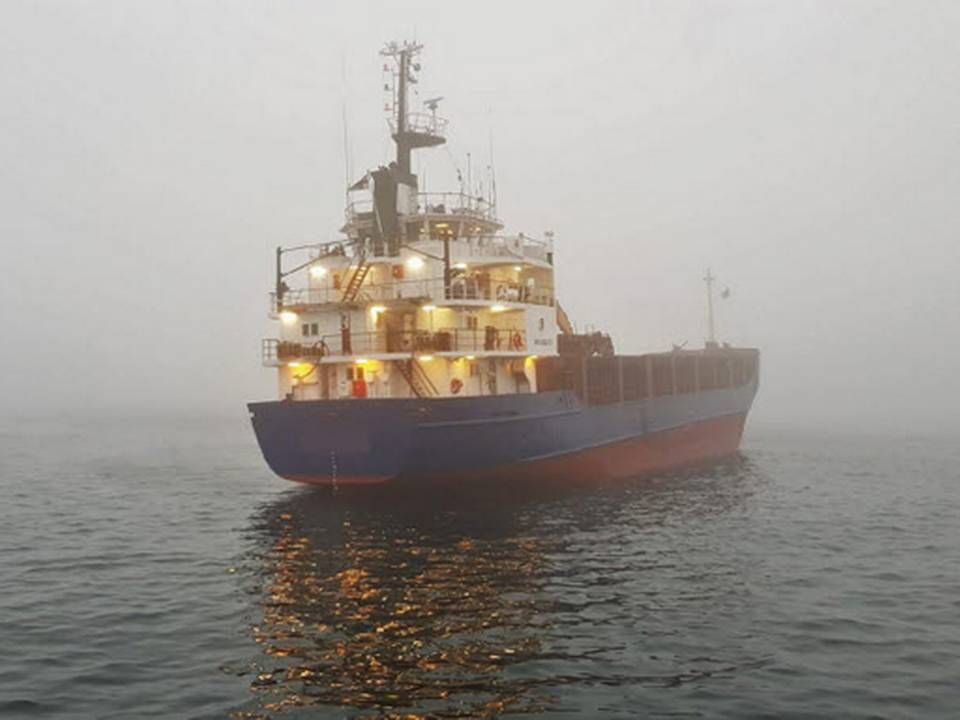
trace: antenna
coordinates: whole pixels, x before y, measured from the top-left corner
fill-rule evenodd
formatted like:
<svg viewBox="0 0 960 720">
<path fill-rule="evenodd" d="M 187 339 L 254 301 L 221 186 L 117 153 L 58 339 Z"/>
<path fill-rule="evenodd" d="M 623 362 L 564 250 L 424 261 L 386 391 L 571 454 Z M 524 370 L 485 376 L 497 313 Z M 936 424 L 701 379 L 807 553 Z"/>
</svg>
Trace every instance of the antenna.
<svg viewBox="0 0 960 720">
<path fill-rule="evenodd" d="M 491 208 L 496 216 L 497 198 L 496 177 L 494 155 L 493 129 L 491 123 L 489 130 L 489 148 L 490 166 L 491 180 L 490 184 L 491 200 Z"/>
<path fill-rule="evenodd" d="M 349 196 L 349 188 L 353 182 L 352 179 L 351 155 L 349 147 L 348 115 L 347 106 L 347 94 L 345 54 L 341 54 L 342 106 L 343 144 L 345 177 L 345 186 L 347 195 Z"/>
</svg>

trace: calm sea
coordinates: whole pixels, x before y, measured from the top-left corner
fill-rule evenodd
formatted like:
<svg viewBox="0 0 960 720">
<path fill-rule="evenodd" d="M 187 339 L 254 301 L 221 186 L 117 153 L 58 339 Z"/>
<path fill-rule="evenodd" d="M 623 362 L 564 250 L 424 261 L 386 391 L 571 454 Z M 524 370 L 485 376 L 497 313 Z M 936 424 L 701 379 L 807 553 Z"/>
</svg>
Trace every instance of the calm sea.
<svg viewBox="0 0 960 720">
<path fill-rule="evenodd" d="M 749 427 L 741 459 L 711 470 L 545 497 L 473 498 L 466 502 L 434 496 L 365 501 L 313 492 L 271 477 L 244 420 L 33 421 L 0 429 L 0 718 L 197 718 L 494 717 L 511 714 L 561 718 L 708 717 L 960 717 L 960 443 L 945 440 L 812 434 Z"/>
</svg>

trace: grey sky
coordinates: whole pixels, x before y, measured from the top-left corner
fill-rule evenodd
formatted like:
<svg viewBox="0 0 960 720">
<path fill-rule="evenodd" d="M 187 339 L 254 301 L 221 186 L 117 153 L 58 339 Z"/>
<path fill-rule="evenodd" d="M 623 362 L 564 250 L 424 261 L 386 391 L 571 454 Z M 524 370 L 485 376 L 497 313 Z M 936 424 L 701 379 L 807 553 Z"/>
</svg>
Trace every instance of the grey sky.
<svg viewBox="0 0 960 720">
<path fill-rule="evenodd" d="M 0 399 L 15 415 L 77 409 L 240 411 L 244 401 L 274 396 L 273 372 L 259 367 L 259 339 L 272 333 L 266 314 L 273 246 L 333 238 L 342 218 L 344 167 L 341 113 L 346 94 L 354 169 L 359 172 L 387 156 L 378 52 L 384 40 L 413 37 L 426 43 L 422 92 L 445 97 L 444 112 L 451 120 L 450 153 L 434 150 L 422 166 L 432 190 L 469 151 L 476 166 L 487 164 L 492 129 L 501 210 L 511 230 L 557 232 L 559 294 L 576 323 L 608 329 L 623 352 L 704 339 L 702 271 L 708 264 L 734 294 L 719 307 L 722 336 L 762 348 L 764 366 L 755 419 L 956 431 L 960 426 L 959 249 L 960 5 L 950 2 L 592 2 L 569 7 L 559 3 L 165 2 L 47 2 L 7 0 L 0 7 L 0 222 L 5 274 L 0 286 Z"/>
</svg>

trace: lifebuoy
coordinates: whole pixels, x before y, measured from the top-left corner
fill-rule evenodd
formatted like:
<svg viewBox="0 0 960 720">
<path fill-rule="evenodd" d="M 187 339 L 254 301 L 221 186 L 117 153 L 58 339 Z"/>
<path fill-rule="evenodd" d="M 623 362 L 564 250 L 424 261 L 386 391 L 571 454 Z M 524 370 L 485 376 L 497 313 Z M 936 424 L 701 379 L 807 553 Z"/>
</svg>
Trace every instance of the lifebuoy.
<svg viewBox="0 0 960 720">
<path fill-rule="evenodd" d="M 450 382 L 450 390 L 452 394 L 458 394 L 463 386 L 463 382 L 458 378 L 453 378 Z"/>
</svg>

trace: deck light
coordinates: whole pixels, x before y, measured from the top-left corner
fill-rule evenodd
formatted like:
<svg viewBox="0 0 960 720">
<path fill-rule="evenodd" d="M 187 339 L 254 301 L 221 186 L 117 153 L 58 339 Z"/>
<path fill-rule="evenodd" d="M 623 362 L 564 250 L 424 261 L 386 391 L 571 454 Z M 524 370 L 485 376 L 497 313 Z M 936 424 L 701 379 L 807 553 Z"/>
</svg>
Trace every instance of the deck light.
<svg viewBox="0 0 960 720">
<path fill-rule="evenodd" d="M 518 266 L 514 266 L 514 271 L 518 272 L 522 272 L 523 269 L 522 266 L 516 265 Z"/>
<path fill-rule="evenodd" d="M 415 271 L 421 269 L 425 264 L 423 259 L 417 256 L 412 256 L 406 260 L 406 267 L 410 270 Z"/>
<path fill-rule="evenodd" d="M 431 355 L 422 355 L 418 357 L 418 360 L 422 362 L 428 362 L 433 360 L 433 356 Z"/>
<path fill-rule="evenodd" d="M 290 361 L 292 362 L 288 362 L 288 367 L 291 369 L 297 369 L 301 367 L 302 363 L 294 361 Z"/>
<path fill-rule="evenodd" d="M 324 266 L 320 265 L 313 265 L 310 269 L 310 275 L 315 279 L 320 279 L 327 275 L 327 270 Z"/>
<path fill-rule="evenodd" d="M 299 317 L 297 313 L 290 311 L 282 311 L 280 314 L 280 318 L 283 324 L 288 325 L 292 325 L 296 323 Z"/>
<path fill-rule="evenodd" d="M 358 358 L 355 362 L 356 365 L 361 366 L 369 363 L 369 360 L 366 358 Z"/>
<path fill-rule="evenodd" d="M 468 361 L 470 361 L 475 360 L 475 356 L 473 355 L 468 355 L 464 358 Z"/>
<path fill-rule="evenodd" d="M 454 269 L 464 270 L 468 269 L 468 267 L 467 263 L 463 262 L 458 262 L 453 265 Z"/>
<path fill-rule="evenodd" d="M 437 306 L 433 304 L 427 304 L 422 306 L 422 310 L 426 311 L 427 312 L 431 312 L 437 309 Z"/>
<path fill-rule="evenodd" d="M 498 303 L 490 307 L 490 311 L 494 313 L 498 313 L 506 311 L 508 308 L 504 305 Z"/>
<path fill-rule="evenodd" d="M 375 305 L 370 308 L 370 313 L 372 317 L 376 318 L 379 313 L 385 312 L 387 308 L 381 305 Z"/>
</svg>

